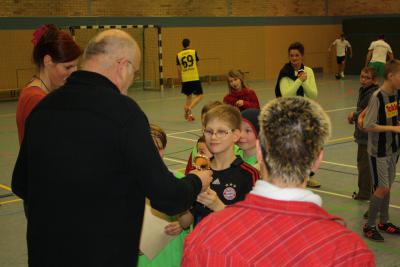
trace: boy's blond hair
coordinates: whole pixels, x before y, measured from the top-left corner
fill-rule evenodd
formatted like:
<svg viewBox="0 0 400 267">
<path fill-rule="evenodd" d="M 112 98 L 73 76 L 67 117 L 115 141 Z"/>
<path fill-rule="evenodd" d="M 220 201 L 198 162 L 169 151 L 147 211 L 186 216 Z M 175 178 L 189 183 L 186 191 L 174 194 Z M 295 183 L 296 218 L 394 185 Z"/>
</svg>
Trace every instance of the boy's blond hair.
<svg viewBox="0 0 400 267">
<path fill-rule="evenodd" d="M 393 59 L 389 61 L 385 64 L 384 73 L 384 79 L 387 80 L 390 73 L 396 73 L 400 71 L 400 61 L 396 59 Z"/>
<path fill-rule="evenodd" d="M 224 104 L 215 107 L 211 109 L 205 114 L 204 119 L 204 126 L 206 126 L 211 120 L 216 119 L 220 120 L 227 123 L 230 127 L 232 129 L 240 129 L 241 123 L 241 117 L 240 113 L 238 109 L 230 105 Z"/>
<path fill-rule="evenodd" d="M 263 153 L 263 159 L 266 164 L 270 179 L 278 179 L 285 184 L 302 184 L 305 178 L 309 177 L 312 165 L 315 162 L 323 148 L 324 144 L 330 136 L 331 128 L 331 124 L 329 118 L 320 105 L 313 101 L 302 97 L 292 97 L 284 98 L 280 97 L 267 103 L 263 108 L 259 116 L 260 128 L 260 142 Z"/>
</svg>

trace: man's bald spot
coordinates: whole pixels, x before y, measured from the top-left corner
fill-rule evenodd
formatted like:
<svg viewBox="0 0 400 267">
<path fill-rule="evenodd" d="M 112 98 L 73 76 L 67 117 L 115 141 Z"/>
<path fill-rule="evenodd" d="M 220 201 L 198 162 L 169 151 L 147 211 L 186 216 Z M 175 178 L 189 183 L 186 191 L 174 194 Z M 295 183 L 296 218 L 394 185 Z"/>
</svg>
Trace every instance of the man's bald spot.
<svg viewBox="0 0 400 267">
<path fill-rule="evenodd" d="M 111 29 L 102 32 L 95 36 L 89 43 L 85 51 L 83 58 L 85 61 L 95 56 L 104 56 L 111 59 L 115 59 L 125 57 L 132 61 L 136 61 L 140 60 L 140 50 L 138 45 L 134 39 L 127 33 L 121 30 L 115 29 Z"/>
</svg>

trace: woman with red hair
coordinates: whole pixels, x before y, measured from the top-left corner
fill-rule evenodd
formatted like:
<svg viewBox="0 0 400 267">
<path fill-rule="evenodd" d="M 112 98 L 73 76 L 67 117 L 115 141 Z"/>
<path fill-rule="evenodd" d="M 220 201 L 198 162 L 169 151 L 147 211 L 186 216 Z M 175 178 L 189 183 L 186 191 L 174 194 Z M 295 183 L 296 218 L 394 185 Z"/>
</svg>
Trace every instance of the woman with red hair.
<svg viewBox="0 0 400 267">
<path fill-rule="evenodd" d="M 35 106 L 50 92 L 63 85 L 70 74 L 77 69 L 78 58 L 82 54 L 82 50 L 69 34 L 61 30 L 50 24 L 47 24 L 40 27 L 34 32 L 32 42 L 34 46 L 33 53 L 33 62 L 37 68 L 37 72 L 23 90 L 19 98 L 17 108 L 16 114 L 19 142 L 22 143 L 24 134 L 25 122 L 27 118 Z"/>
</svg>

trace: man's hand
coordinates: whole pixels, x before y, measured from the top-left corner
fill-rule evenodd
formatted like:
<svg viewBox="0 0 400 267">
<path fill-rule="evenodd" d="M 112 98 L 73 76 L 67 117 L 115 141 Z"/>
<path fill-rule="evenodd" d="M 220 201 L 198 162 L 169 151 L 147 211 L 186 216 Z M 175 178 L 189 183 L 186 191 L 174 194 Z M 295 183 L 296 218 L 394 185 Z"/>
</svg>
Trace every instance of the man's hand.
<svg viewBox="0 0 400 267">
<path fill-rule="evenodd" d="M 225 205 L 219 198 L 216 192 L 209 188 L 208 187 L 206 191 L 199 194 L 197 198 L 197 201 L 210 209 L 214 211 L 218 211 L 224 209 Z"/>
<path fill-rule="evenodd" d="M 168 235 L 177 235 L 181 233 L 183 229 L 178 221 L 175 221 L 170 223 L 166 226 L 165 227 L 165 233 Z"/>
<path fill-rule="evenodd" d="M 194 174 L 199 177 L 202 183 L 202 188 L 201 192 L 204 192 L 209 186 L 212 180 L 212 171 L 210 170 L 203 170 L 201 171 L 197 170 L 193 170 L 189 173 Z"/>
</svg>

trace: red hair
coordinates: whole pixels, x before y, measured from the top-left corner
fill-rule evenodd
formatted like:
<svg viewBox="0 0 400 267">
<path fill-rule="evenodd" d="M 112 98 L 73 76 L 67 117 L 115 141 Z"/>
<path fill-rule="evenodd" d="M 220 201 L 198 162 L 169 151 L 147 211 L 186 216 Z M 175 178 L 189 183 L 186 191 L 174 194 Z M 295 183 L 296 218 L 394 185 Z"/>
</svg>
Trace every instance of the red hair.
<svg viewBox="0 0 400 267">
<path fill-rule="evenodd" d="M 74 60 L 78 58 L 82 53 L 82 49 L 73 39 L 69 34 L 63 31 L 58 29 L 55 25 L 47 24 L 40 27 L 34 32 L 32 41 L 34 45 L 33 54 L 33 62 L 38 68 L 42 68 L 44 63 L 43 60 L 44 56 L 49 55 L 54 63 L 60 63 L 69 62 Z"/>
</svg>

